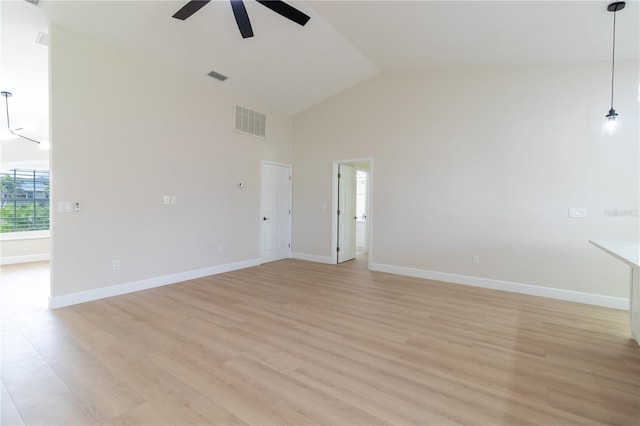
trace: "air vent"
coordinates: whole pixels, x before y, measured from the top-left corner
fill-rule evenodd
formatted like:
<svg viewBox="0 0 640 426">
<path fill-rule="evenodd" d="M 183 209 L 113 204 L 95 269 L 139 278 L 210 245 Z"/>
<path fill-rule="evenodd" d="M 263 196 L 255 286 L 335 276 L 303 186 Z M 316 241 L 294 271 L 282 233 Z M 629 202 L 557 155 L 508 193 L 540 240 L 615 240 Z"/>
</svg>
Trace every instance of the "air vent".
<svg viewBox="0 0 640 426">
<path fill-rule="evenodd" d="M 40 2 L 40 0 L 26 0 L 26 1 L 35 5 L 38 6 Z"/>
<path fill-rule="evenodd" d="M 208 73 L 209 76 L 217 79 L 221 81 L 225 81 L 228 77 L 215 71 L 210 71 L 212 72 Z"/>
<path fill-rule="evenodd" d="M 266 116 L 260 113 L 238 105 L 235 106 L 235 130 L 239 132 L 255 136 L 262 138 L 266 138 Z"/>
</svg>

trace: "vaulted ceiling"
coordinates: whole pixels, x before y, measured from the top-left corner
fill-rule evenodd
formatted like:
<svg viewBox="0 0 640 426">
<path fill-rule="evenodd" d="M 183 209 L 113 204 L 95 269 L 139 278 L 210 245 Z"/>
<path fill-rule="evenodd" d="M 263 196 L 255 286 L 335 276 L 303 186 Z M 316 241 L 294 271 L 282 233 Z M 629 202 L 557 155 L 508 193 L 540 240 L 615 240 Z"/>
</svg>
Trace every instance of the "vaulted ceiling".
<svg viewBox="0 0 640 426">
<path fill-rule="evenodd" d="M 39 7 L 19 0 L 2 2 L 3 50 L 7 43 L 33 43 L 37 32 L 52 22 L 121 47 L 153 56 L 160 61 L 215 84 L 256 97 L 281 112 L 297 113 L 378 73 L 391 70 L 409 70 L 439 67 L 464 67 L 609 61 L 611 56 L 612 14 L 606 11 L 607 1 L 291 1 L 287 2 L 312 17 L 306 26 L 302 27 L 287 20 L 252 0 L 244 1 L 255 34 L 253 38 L 243 39 L 239 33 L 229 0 L 214 0 L 184 22 L 171 17 L 188 1 L 77 1 L 41 0 Z M 617 60 L 640 58 L 640 1 L 631 0 L 617 16 Z M 205 75 L 213 70 L 228 76 L 228 80 L 222 83 Z M 13 65 L 4 61 L 3 68 Z"/>
</svg>

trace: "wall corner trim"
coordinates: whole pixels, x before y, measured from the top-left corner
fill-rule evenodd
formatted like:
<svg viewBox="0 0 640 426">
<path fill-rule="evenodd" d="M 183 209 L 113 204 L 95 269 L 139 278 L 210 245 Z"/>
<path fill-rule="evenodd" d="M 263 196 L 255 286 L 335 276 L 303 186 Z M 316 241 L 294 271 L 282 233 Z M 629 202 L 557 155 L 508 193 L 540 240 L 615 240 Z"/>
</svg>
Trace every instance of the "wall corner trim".
<svg viewBox="0 0 640 426">
<path fill-rule="evenodd" d="M 624 310 L 629 310 L 629 299 L 604 295 L 581 292 L 499 280 L 463 275 L 439 272 L 384 264 L 372 263 L 369 270 L 438 281 L 504 291 L 575 302 L 593 305 Z"/>
<path fill-rule="evenodd" d="M 330 256 L 322 256 L 296 252 L 291 252 L 291 258 L 294 259 L 302 260 L 320 263 L 329 264 L 334 264 Z"/>
<path fill-rule="evenodd" d="M 49 309 L 55 309 L 101 299 L 135 292 L 178 283 L 190 280 L 246 268 L 260 265 L 262 261 L 258 258 L 257 258 L 188 271 L 157 277 L 105 287 L 56 296 L 50 296 L 49 301 Z"/>
</svg>

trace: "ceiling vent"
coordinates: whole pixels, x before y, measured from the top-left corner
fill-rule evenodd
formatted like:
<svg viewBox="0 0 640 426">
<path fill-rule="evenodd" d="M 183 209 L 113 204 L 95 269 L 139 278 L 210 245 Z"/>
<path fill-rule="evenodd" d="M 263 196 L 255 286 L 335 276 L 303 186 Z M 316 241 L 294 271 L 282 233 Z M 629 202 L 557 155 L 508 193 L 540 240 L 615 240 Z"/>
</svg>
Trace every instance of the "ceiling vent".
<svg viewBox="0 0 640 426">
<path fill-rule="evenodd" d="M 225 81 L 228 77 L 219 73 L 215 71 L 210 71 L 212 72 L 208 73 L 208 76 L 212 77 L 221 81 Z"/>
<path fill-rule="evenodd" d="M 40 2 L 40 0 L 26 0 L 26 1 L 35 5 L 38 6 Z"/>
<path fill-rule="evenodd" d="M 262 138 L 266 138 L 266 116 L 263 114 L 238 105 L 235 105 L 235 130 L 238 132 L 243 133 Z"/>
</svg>

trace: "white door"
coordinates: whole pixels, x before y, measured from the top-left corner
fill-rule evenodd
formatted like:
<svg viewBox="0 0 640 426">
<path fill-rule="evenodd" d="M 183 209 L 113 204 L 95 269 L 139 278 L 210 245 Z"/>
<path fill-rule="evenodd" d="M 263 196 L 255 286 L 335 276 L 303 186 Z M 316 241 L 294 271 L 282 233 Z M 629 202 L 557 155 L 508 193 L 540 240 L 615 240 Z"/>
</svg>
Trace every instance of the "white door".
<svg viewBox="0 0 640 426">
<path fill-rule="evenodd" d="M 262 163 L 261 176 L 261 214 L 260 218 L 261 226 L 261 259 L 262 263 L 270 262 L 290 257 L 291 213 L 291 166 L 266 163 Z"/>
<path fill-rule="evenodd" d="M 337 259 L 339 263 L 344 262 L 355 258 L 356 252 L 356 194 L 357 182 L 356 178 L 357 172 L 356 167 L 345 164 L 340 164 L 338 168 L 338 254 Z"/>
<path fill-rule="evenodd" d="M 368 205 L 367 195 L 368 181 L 368 172 L 361 170 L 359 166 L 357 170 L 356 209 L 356 214 L 357 218 L 356 223 L 356 254 L 367 253 L 367 222 L 366 224 Z"/>
</svg>

